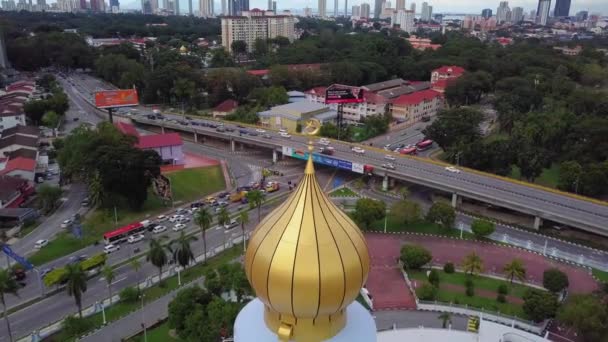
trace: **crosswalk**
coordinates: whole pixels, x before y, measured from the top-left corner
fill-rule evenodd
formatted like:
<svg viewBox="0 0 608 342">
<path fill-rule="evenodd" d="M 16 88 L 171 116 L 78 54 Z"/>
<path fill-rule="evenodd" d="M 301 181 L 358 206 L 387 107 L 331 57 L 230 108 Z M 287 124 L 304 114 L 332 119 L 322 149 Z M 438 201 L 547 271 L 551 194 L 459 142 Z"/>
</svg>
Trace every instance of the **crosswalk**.
<svg viewBox="0 0 608 342">
<path fill-rule="evenodd" d="M 477 316 L 469 316 L 467 326 L 467 331 L 475 333 L 477 333 L 479 328 L 479 317 Z"/>
</svg>

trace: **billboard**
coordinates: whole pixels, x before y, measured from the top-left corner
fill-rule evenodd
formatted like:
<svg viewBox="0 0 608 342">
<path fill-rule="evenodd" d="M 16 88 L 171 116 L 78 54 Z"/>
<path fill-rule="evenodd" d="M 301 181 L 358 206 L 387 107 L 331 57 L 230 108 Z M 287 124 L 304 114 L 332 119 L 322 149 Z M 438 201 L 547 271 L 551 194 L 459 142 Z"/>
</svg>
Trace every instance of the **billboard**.
<svg viewBox="0 0 608 342">
<path fill-rule="evenodd" d="M 364 91 L 362 88 L 343 85 L 335 84 L 330 86 L 326 89 L 325 100 L 325 104 L 330 104 L 359 103 L 364 102 Z"/>
<path fill-rule="evenodd" d="M 125 90 L 120 90 L 100 91 L 95 93 L 95 104 L 97 108 L 111 108 L 133 106 L 138 106 L 138 97 L 136 89 L 123 89 Z"/>
<path fill-rule="evenodd" d="M 329 157 L 325 155 L 313 153 L 313 161 L 319 164 L 334 167 L 344 170 L 364 174 L 363 165 Z M 307 160 L 309 152 L 305 148 L 301 149 L 295 149 L 291 147 L 282 146 L 282 151 L 283 155 L 294 158 L 303 160 Z"/>
</svg>

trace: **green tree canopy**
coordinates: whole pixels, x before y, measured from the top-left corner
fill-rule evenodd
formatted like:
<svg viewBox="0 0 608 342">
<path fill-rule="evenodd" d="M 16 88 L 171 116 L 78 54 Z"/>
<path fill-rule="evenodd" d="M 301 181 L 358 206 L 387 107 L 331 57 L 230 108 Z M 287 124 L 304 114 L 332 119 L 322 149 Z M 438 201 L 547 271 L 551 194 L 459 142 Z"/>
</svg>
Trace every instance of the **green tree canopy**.
<svg viewBox="0 0 608 342">
<path fill-rule="evenodd" d="M 401 249 L 400 258 L 406 270 L 416 270 L 431 262 L 432 258 L 432 253 L 422 246 L 418 245 L 411 245 L 407 244 L 409 245 L 404 245 Z"/>
<path fill-rule="evenodd" d="M 543 271 L 543 287 L 552 292 L 556 293 L 561 291 L 565 289 L 569 286 L 569 281 L 568 277 L 565 273 L 560 270 L 556 268 L 551 268 Z"/>
<path fill-rule="evenodd" d="M 474 235 L 478 238 L 484 238 L 490 235 L 495 231 L 495 224 L 487 220 L 481 219 L 475 219 L 471 225 L 471 228 Z"/>
<path fill-rule="evenodd" d="M 381 201 L 368 198 L 363 198 L 358 200 L 357 201 L 355 207 L 354 218 L 357 223 L 361 225 L 361 228 L 367 230 L 371 228 L 371 224 L 376 221 L 383 218 L 386 214 L 386 207 L 385 203 Z"/>
<path fill-rule="evenodd" d="M 418 203 L 408 200 L 402 200 L 394 203 L 391 207 L 390 211 L 390 215 L 394 218 L 399 222 L 405 224 L 410 224 L 416 222 L 420 220 L 422 211 L 420 206 Z"/>
<path fill-rule="evenodd" d="M 437 223 L 446 229 L 450 229 L 453 228 L 454 223 L 456 215 L 453 207 L 449 203 L 442 201 L 438 201 L 433 203 L 426 216 L 426 220 L 432 223 Z"/>
<path fill-rule="evenodd" d="M 528 318 L 536 322 L 540 322 L 545 319 L 554 317 L 557 311 L 559 304 L 555 295 L 549 292 L 531 289 L 526 292 L 523 297 L 524 301 L 523 308 L 524 313 L 528 316 Z"/>
</svg>

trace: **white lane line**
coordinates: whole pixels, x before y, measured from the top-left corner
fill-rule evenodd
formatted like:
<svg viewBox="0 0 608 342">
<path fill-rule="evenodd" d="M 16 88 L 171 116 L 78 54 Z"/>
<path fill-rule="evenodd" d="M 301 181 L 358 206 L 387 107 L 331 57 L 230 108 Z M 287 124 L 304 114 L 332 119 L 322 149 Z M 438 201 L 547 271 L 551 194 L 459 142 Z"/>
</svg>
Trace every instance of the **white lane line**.
<svg viewBox="0 0 608 342">
<path fill-rule="evenodd" d="M 128 278 L 126 276 L 122 278 L 120 278 L 117 280 L 111 283 L 113 285 L 117 283 L 126 279 Z"/>
</svg>

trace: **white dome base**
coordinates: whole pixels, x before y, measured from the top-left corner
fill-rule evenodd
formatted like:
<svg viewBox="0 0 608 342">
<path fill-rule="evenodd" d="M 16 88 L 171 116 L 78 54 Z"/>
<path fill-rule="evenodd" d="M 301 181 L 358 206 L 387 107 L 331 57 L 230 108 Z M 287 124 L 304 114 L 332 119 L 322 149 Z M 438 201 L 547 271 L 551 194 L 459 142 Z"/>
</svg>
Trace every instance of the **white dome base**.
<svg viewBox="0 0 608 342">
<path fill-rule="evenodd" d="M 264 319 L 264 304 L 257 298 L 247 304 L 240 312 L 236 319 L 234 327 L 234 342 L 274 342 L 278 341 L 277 335 L 269 330 L 266 325 Z M 325 341 L 332 342 L 376 342 L 376 324 L 370 312 L 364 308 L 361 304 L 355 301 L 346 308 L 347 312 L 347 319 L 346 326 L 334 337 Z"/>
</svg>

